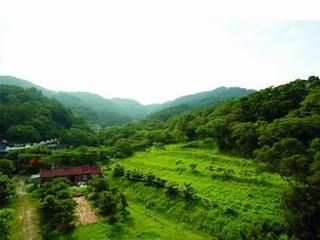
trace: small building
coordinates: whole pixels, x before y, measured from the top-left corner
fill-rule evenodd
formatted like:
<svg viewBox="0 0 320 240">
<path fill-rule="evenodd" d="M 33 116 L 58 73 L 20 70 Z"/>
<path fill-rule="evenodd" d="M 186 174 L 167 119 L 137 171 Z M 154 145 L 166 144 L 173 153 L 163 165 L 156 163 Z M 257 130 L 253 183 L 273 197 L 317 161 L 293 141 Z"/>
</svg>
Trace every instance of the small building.
<svg viewBox="0 0 320 240">
<path fill-rule="evenodd" d="M 85 182 L 95 176 L 98 176 L 102 174 L 101 168 L 97 166 L 90 166 L 84 165 L 86 166 L 77 166 L 65 167 L 61 167 L 50 169 L 40 169 L 40 181 L 42 182 L 54 179 L 55 178 L 61 177 L 65 177 L 74 183 Z"/>
<path fill-rule="evenodd" d="M 10 146 L 6 140 L 0 140 L 0 153 L 4 153 L 8 152 L 8 147 L 12 146 L 11 145 Z"/>
</svg>

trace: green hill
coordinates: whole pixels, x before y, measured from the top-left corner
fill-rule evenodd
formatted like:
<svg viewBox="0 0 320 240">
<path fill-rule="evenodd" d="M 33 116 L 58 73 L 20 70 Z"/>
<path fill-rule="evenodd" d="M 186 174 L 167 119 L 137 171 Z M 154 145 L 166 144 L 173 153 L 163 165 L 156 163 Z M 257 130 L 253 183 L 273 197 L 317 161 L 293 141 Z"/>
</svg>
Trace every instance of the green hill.
<svg viewBox="0 0 320 240">
<path fill-rule="evenodd" d="M 0 76 L 0 84 L 13 85 L 28 88 L 32 87 L 41 90 L 44 95 L 55 99 L 59 101 L 75 113 L 86 118 L 92 122 L 103 126 L 107 126 L 128 123 L 145 118 L 148 115 L 160 111 L 160 112 L 150 117 L 163 119 L 167 119 L 168 111 L 171 115 L 194 109 L 207 106 L 214 105 L 220 102 L 231 98 L 244 96 L 249 94 L 253 91 L 241 88 L 228 88 L 222 87 L 212 91 L 204 92 L 182 97 L 176 99 L 162 104 L 157 104 L 143 105 L 136 101 L 131 99 L 116 98 L 108 99 L 102 97 L 96 94 L 84 92 L 74 92 L 52 91 L 34 84 L 28 81 L 9 76 Z M 176 108 L 179 110 L 171 111 L 172 108 Z"/>
<path fill-rule="evenodd" d="M 116 128 L 106 129 L 101 132 L 99 141 L 113 147 L 117 142 L 126 140 L 127 144 L 124 149 L 131 149 L 135 151 L 148 150 L 151 146 L 163 148 L 170 143 L 185 143 L 184 148 L 192 150 L 186 154 L 184 159 L 180 153 L 176 152 L 167 157 L 165 152 L 161 152 L 158 158 L 146 154 L 137 160 L 137 155 L 127 162 L 123 161 L 125 166 L 139 168 L 145 171 L 151 171 L 173 181 L 179 182 L 183 179 L 190 181 L 196 188 L 205 183 L 204 176 L 206 171 L 203 167 L 204 161 L 212 159 L 205 156 L 195 162 L 200 168 L 199 175 L 194 178 L 190 176 L 183 177 L 187 167 L 179 168 L 180 160 L 187 163 L 199 149 L 204 148 L 218 149 L 220 153 L 225 153 L 255 159 L 255 165 L 264 164 L 268 171 L 280 174 L 287 183 L 288 188 L 278 188 L 282 191 L 281 206 L 281 216 L 283 216 L 283 224 L 290 239 L 318 239 L 319 233 L 319 220 L 320 152 L 320 77 L 311 76 L 306 80 L 299 79 L 286 84 L 261 90 L 239 99 L 222 103 L 212 107 L 193 111 L 177 115 L 164 122 L 155 121 L 151 119 L 138 123 Z M 135 186 L 132 192 L 138 202 L 143 202 L 148 206 L 165 213 L 166 209 L 161 208 L 166 204 L 152 203 L 149 198 L 142 199 L 143 193 L 136 193 L 139 186 Z M 222 174 L 215 173 L 212 179 L 232 179 L 239 184 L 243 182 L 235 169 L 231 171 L 227 170 Z M 260 235 L 243 235 L 218 238 L 216 239 L 259 239 Z M 197 225 L 199 220 L 207 217 L 207 212 L 195 218 L 191 224 Z M 173 161 L 176 161 L 176 170 L 181 169 L 181 176 L 174 176 Z M 243 220 L 234 225 L 238 229 L 246 224 L 246 220 Z M 211 164 L 219 161 L 219 166 L 225 164 L 214 157 Z M 135 172 L 134 180 L 142 177 L 140 172 Z M 199 192 L 210 193 L 208 185 Z M 234 199 L 241 198 L 241 192 L 233 195 Z M 213 217 L 212 221 L 217 218 L 223 216 L 222 212 L 219 216 Z M 222 194 L 224 199 L 228 199 L 227 194 Z M 264 224 L 267 230 L 273 228 Z M 251 215 L 251 219 L 255 218 L 256 213 Z M 220 196 L 213 195 L 217 201 Z M 237 205 L 229 203 L 228 207 Z M 222 226 L 228 227 L 226 223 L 222 223 Z M 200 225 L 206 230 L 205 224 Z M 183 210 L 180 215 L 175 217 L 182 217 Z M 124 186 L 131 188 L 130 184 Z M 173 214 L 177 212 L 168 210 Z M 165 164 L 171 164 L 168 168 Z M 151 176 L 142 175 L 146 178 Z M 270 239 L 280 239 L 276 237 Z M 230 187 L 230 183 L 226 187 Z"/>
<path fill-rule="evenodd" d="M 0 139 L 6 139 L 13 142 L 19 142 L 23 143 L 30 142 L 36 142 L 61 136 L 64 132 L 64 130 L 71 128 L 78 120 L 69 109 L 67 109 L 59 102 L 53 99 L 50 99 L 44 96 L 40 91 L 33 88 L 24 89 L 16 86 L 2 85 L 0 88 L 0 110 L 1 114 L 0 121 Z"/>
</svg>

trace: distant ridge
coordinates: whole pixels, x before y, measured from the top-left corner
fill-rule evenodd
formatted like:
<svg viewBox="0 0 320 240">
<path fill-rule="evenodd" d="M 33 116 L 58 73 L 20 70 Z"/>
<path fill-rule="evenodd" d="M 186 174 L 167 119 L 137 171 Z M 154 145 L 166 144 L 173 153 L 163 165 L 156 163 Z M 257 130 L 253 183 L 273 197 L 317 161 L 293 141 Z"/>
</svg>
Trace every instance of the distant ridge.
<svg viewBox="0 0 320 240">
<path fill-rule="evenodd" d="M 174 111 L 168 115 L 176 114 L 193 109 L 213 105 L 225 100 L 232 98 L 245 96 L 253 92 L 255 90 L 249 90 L 244 88 L 234 87 L 229 88 L 221 87 L 213 90 L 180 97 L 171 101 L 166 102 L 162 104 L 157 104 L 143 105 L 133 99 L 117 98 L 107 99 L 93 93 L 83 92 L 52 91 L 25 80 L 10 76 L 0 76 L 0 84 L 7 85 L 13 85 L 25 88 L 35 88 L 43 92 L 44 95 L 56 99 L 69 108 L 75 113 L 88 119 L 93 123 L 103 126 L 107 126 L 127 123 L 145 118 L 150 114 L 156 114 L 151 116 L 157 118 L 157 112 L 160 111 L 158 115 L 161 115 L 163 111 L 169 111 L 175 108 L 179 111 Z"/>
</svg>

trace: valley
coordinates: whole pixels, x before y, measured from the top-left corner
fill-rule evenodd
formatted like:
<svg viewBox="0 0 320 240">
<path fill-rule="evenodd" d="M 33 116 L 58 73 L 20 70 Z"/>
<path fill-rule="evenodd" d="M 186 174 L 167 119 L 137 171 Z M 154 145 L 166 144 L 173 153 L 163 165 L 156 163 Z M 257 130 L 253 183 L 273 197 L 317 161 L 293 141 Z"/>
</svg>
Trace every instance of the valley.
<svg viewBox="0 0 320 240">
<path fill-rule="evenodd" d="M 318 223 L 320 128 L 319 95 L 320 81 L 318 77 L 312 76 L 305 80 L 296 80 L 286 84 L 257 91 L 249 95 L 191 111 L 180 112 L 179 108 L 172 108 L 135 122 L 92 130 L 90 121 L 78 115 L 58 101 L 42 94 L 39 90 L 1 84 L 0 93 L 0 110 L 4 113 L 0 119 L 0 131 L 2 138 L 0 147 L 0 240 L 41 239 L 51 240 L 146 239 L 194 239 L 231 240 L 235 239 L 276 240 L 318 240 Z"/>
</svg>

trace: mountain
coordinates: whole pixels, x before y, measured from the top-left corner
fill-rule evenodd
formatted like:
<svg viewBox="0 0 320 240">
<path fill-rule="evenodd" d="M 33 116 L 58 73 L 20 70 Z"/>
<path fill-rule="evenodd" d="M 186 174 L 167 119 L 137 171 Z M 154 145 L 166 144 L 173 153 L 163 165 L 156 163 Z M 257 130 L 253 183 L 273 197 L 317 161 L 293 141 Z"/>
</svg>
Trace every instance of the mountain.
<svg viewBox="0 0 320 240">
<path fill-rule="evenodd" d="M 232 98 L 245 96 L 253 92 L 253 90 L 235 87 L 231 88 L 221 87 L 214 90 L 181 97 L 161 104 L 157 104 L 143 105 L 136 101 L 131 99 L 118 98 L 106 99 L 96 94 L 84 92 L 75 92 L 53 91 L 46 89 L 31 82 L 10 76 L 0 76 L 0 84 L 19 86 L 25 88 L 35 88 L 41 91 L 45 96 L 53 98 L 59 101 L 64 105 L 69 108 L 75 113 L 86 118 L 92 122 L 103 126 L 107 126 L 119 124 L 123 124 L 142 119 L 149 115 L 154 118 L 164 120 L 175 114 L 194 109 L 207 106 L 214 105 L 222 101 Z"/>
<path fill-rule="evenodd" d="M 130 99 L 123 99 L 119 98 L 115 99 L 106 99 L 96 94 L 84 92 L 75 92 L 53 91 L 46 89 L 31 82 L 10 76 L 0 76 L 0 84 L 5 85 L 13 85 L 25 88 L 35 88 L 41 91 L 45 96 L 53 98 L 57 100 L 77 114 L 90 120 L 92 122 L 104 126 L 127 123 L 145 117 L 148 113 L 142 104 Z"/>
<path fill-rule="evenodd" d="M 65 130 L 70 128 L 77 123 L 79 123 L 78 119 L 73 114 L 73 113 L 59 102 L 55 100 L 44 96 L 42 92 L 33 88 L 26 89 L 16 86 L 2 85 L 0 89 L 0 110 L 1 114 L 0 121 L 0 138 L 15 142 L 36 142 L 61 136 L 64 131 Z"/>
<path fill-rule="evenodd" d="M 214 104 L 220 101 L 222 101 L 229 98 L 246 96 L 255 91 L 253 90 L 249 90 L 244 88 L 234 87 L 226 88 L 228 87 L 220 87 L 211 91 L 207 91 L 194 94 L 180 97 L 174 100 L 170 101 L 167 102 L 162 105 L 162 108 L 166 108 L 173 107 L 180 105 L 187 104 L 191 106 L 199 106 L 197 107 Z"/>
<path fill-rule="evenodd" d="M 229 88 L 225 87 L 221 87 L 211 91 L 201 92 L 196 94 L 180 97 L 172 101 L 167 102 L 160 106 L 160 110 L 151 114 L 148 118 L 160 120 L 164 121 L 168 119 L 172 116 L 184 112 L 189 111 L 208 106 L 213 106 L 223 101 L 234 98 L 239 98 L 248 95 L 256 91 L 243 88 L 235 87 L 231 87 Z"/>
</svg>

